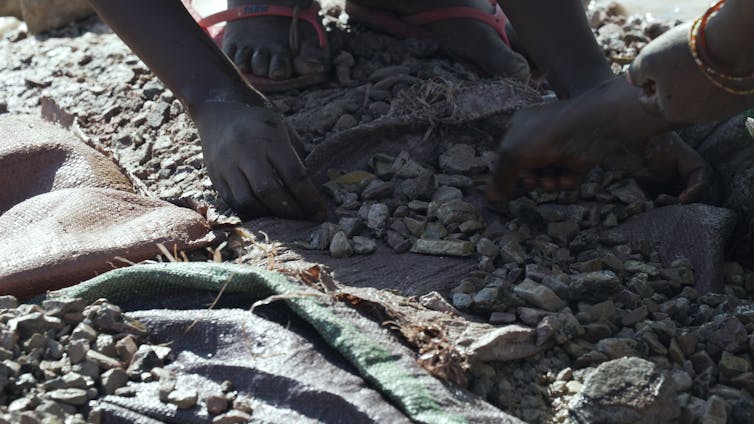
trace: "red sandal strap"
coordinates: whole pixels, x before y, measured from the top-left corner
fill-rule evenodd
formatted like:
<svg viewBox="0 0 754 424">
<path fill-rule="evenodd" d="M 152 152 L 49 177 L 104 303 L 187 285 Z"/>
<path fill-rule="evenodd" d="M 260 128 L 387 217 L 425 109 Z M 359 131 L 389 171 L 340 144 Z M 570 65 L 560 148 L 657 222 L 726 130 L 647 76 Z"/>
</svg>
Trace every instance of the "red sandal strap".
<svg viewBox="0 0 754 424">
<path fill-rule="evenodd" d="M 287 6 L 256 4 L 249 4 L 228 9 L 208 16 L 198 21 L 198 24 L 204 28 L 205 30 L 215 25 L 226 22 L 249 18 L 267 16 L 293 17 L 294 12 L 292 7 Z M 320 7 L 316 2 L 312 2 L 311 6 L 305 9 L 300 10 L 299 18 L 311 24 L 314 28 L 318 38 L 319 46 L 323 49 L 327 47 L 327 39 L 325 30 L 321 24 L 319 15 Z"/>
<path fill-rule="evenodd" d="M 455 19 L 470 19 L 480 21 L 487 24 L 495 30 L 506 44 L 510 46 L 510 42 L 507 34 L 505 30 L 507 18 L 499 5 L 495 1 L 490 2 L 495 5 L 495 14 L 485 12 L 476 8 L 464 7 L 452 7 L 440 8 L 403 17 L 402 20 L 412 25 L 421 26 L 440 21 Z"/>
</svg>

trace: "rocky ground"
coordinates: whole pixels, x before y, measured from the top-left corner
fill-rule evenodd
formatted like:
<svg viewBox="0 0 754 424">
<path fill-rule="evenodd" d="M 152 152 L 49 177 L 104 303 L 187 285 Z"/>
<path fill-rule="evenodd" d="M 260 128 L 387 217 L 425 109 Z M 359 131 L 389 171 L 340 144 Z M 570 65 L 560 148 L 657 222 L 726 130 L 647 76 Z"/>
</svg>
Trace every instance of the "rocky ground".
<svg viewBox="0 0 754 424">
<path fill-rule="evenodd" d="M 723 423 L 754 422 L 754 301 L 754 274 L 732 261 L 723 266 L 724 292 L 703 295 L 694 287 L 705 276 L 682 254 L 667 262 L 649 243 L 629 242 L 621 224 L 633 216 L 656 212 L 658 207 L 676 203 L 672 195 L 649 196 L 631 179 L 615 171 L 594 169 L 577 191 L 557 193 L 528 192 L 493 215 L 476 201 L 494 160 L 494 150 L 467 140 L 444 140 L 437 157 L 429 162 L 406 151 L 396 155 L 374 155 L 363 169 L 331 169 L 323 189 L 333 203 L 338 218 L 317 228 L 298 246 L 327 252 L 336 257 L 371 254 L 382 243 L 399 252 L 475 258 L 477 268 L 446 295 L 448 310 L 499 326 L 500 330 L 471 344 L 468 387 L 506 411 L 532 423 L 591 422 L 631 423 L 636 422 Z M 161 198 L 189 197 L 210 203 L 231 214 L 214 192 L 205 171 L 196 131 L 182 105 L 104 25 L 92 18 L 45 36 L 30 36 L 22 30 L 8 32 L 0 43 L 0 92 L 0 113 L 38 113 L 41 104 L 51 98 L 74 122 L 73 127 L 89 141 L 111 153 L 139 186 Z M 116 306 L 105 303 L 88 306 L 78 303 L 18 307 L 8 298 L 2 301 L 3 355 L 7 378 L 2 413 L 10 423 L 22 415 L 39 421 L 46 416 L 96 415 L 80 407 L 104 393 L 128 390 L 127 380 L 166 379 L 165 402 L 210 403 L 169 387 L 170 377 L 161 375 L 161 365 L 133 371 L 135 361 L 120 355 L 126 343 L 135 354 L 152 352 L 163 362 L 169 357 L 157 347 L 139 346 L 139 333 L 98 326 L 97 316 L 105 311 L 121 317 Z M 401 40 L 357 28 L 348 33 L 337 29 L 330 32 L 337 78 L 321 87 L 270 96 L 311 148 L 330 136 L 394 113 L 394 103 L 412 89 L 433 84 L 453 85 L 481 80 L 474 71 L 445 57 L 433 43 Z M 673 24 L 623 16 L 617 6 L 588 10 L 590 22 L 603 49 L 618 73 L 649 42 Z M 552 97 L 545 87 L 534 87 L 545 97 Z M 60 377 L 69 368 L 79 377 Z M 249 413 L 239 406 L 234 414 Z"/>
</svg>

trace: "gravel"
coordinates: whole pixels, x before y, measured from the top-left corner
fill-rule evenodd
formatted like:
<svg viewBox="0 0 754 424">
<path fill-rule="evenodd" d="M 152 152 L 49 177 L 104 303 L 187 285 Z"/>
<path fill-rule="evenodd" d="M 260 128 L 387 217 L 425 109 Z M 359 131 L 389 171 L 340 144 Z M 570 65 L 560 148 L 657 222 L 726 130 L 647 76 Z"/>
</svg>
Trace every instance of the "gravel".
<svg viewBox="0 0 754 424">
<path fill-rule="evenodd" d="M 527 192 L 492 214 L 477 202 L 495 152 L 465 140 L 447 140 L 431 159 L 415 157 L 409 152 L 374 154 L 361 169 L 332 169 L 323 190 L 337 207 L 337 220 L 320 225 L 300 245 L 339 257 L 373 254 L 383 248 L 402 253 L 468 257 L 478 266 L 442 299 L 433 299 L 445 309 L 497 325 L 494 331 L 458 343 L 468 358 L 469 389 L 510 413 L 533 423 L 596 422 L 665 421 L 677 418 L 678 422 L 752 422 L 754 415 L 754 302 L 754 273 L 734 262 L 723 263 L 722 293 L 700 294 L 695 287 L 705 272 L 689 254 L 667 258 L 650 243 L 630 241 L 622 229 L 636 216 L 657 216 L 692 210 L 667 194 L 651 197 L 633 180 L 618 172 L 593 169 L 578 190 L 563 193 Z M 210 187 L 196 131 L 181 104 L 114 35 L 94 19 L 39 39 L 11 32 L 2 41 L 11 53 L 8 67 L 0 71 L 0 87 L 6 95 L 0 113 L 37 113 L 41 97 L 49 97 L 74 118 L 90 142 L 112 153 L 130 177 L 162 199 L 180 196 L 209 202 L 227 215 L 231 213 Z M 134 396 L 137 381 L 159 381 L 161 400 L 185 408 L 208 407 L 215 423 L 248 422 L 254 416 L 250 400 L 218 393 L 199 398 L 191 387 L 182 387 L 165 367 L 170 363 L 170 349 L 145 344 L 146 328 L 122 315 L 118 307 L 102 300 L 88 306 L 79 300 L 53 301 L 39 306 L 21 305 L 11 296 L 0 296 L 0 360 L 9 378 L 4 387 L 0 422 L 37 422 L 52 416 L 66 416 L 70 422 L 98 421 L 96 408 L 85 417 L 86 404 L 104 395 Z M 474 73 L 435 55 L 436 47 L 367 33 L 343 39 L 333 32 L 338 85 L 270 97 L 305 140 L 315 143 L 337 132 L 370 122 L 390 112 L 394 99 L 416 82 L 438 79 L 451 82 L 479 79 Z M 587 15 L 599 42 L 616 71 L 623 70 L 645 44 L 671 27 L 671 23 L 621 16 L 616 7 L 591 7 Z M 610 386 L 627 389 L 610 393 Z"/>
</svg>

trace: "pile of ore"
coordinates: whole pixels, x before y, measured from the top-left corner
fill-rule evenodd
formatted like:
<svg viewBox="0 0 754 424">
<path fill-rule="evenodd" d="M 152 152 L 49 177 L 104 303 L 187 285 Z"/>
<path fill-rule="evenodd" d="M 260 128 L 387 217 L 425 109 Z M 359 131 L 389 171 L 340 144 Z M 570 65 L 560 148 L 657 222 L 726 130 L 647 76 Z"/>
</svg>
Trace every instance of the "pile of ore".
<svg viewBox="0 0 754 424">
<path fill-rule="evenodd" d="M 373 253 L 382 241 L 397 253 L 410 252 L 435 255 L 474 257 L 478 266 L 451 291 L 449 300 L 459 312 L 475 314 L 500 328 L 473 342 L 466 352 L 471 360 L 469 388 L 504 409 L 530 422 L 638 422 L 660 416 L 660 423 L 681 417 L 681 422 L 726 422 L 754 422 L 754 375 L 752 368 L 754 341 L 754 274 L 731 261 L 724 265 L 725 292 L 702 294 L 695 289 L 696 276 L 689 260 L 680 256 L 667 263 L 647 242 L 627 240 L 619 225 L 634 215 L 677 202 L 671 196 L 661 195 L 651 201 L 637 183 L 618 172 L 593 169 L 577 190 L 553 193 L 533 191 L 508 203 L 508 211 L 485 215 L 479 193 L 486 182 L 493 155 L 467 144 L 446 146 L 434 163 L 420 163 L 404 151 L 394 157 L 379 153 L 370 160 L 368 170 L 332 171 L 326 188 L 337 204 L 338 223 L 323 223 L 301 244 L 309 248 L 327 250 L 336 257 Z M 635 396 L 611 395 L 611 385 L 631 387 Z"/>
<path fill-rule="evenodd" d="M 172 361 L 171 348 L 146 344 L 146 328 L 139 322 L 129 318 L 116 306 L 103 299 L 88 305 L 80 299 L 57 299 L 44 301 L 42 305 L 20 304 L 12 296 L 1 296 L 0 302 L 0 423 L 55 424 L 96 423 L 103 422 L 103 414 L 93 401 L 107 396 L 134 397 L 139 387 L 133 383 L 159 381 L 159 396 L 161 401 L 183 409 L 202 407 L 214 416 L 213 423 L 225 424 L 250 422 L 252 412 L 249 401 L 236 395 L 230 382 L 224 382 L 224 393 L 209 394 L 200 400 L 195 388 L 177 386 L 175 373 L 164 367 Z"/>
</svg>

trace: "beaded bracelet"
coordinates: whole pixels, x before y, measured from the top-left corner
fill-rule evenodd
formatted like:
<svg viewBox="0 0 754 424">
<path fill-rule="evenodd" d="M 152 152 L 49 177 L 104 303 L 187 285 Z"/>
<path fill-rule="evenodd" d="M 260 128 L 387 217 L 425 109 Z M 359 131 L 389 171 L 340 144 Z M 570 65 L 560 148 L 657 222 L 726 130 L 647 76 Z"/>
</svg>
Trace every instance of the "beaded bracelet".
<svg viewBox="0 0 754 424">
<path fill-rule="evenodd" d="M 700 47 L 704 52 L 708 51 L 706 41 L 705 30 L 710 18 L 722 8 L 727 0 L 719 0 L 702 15 L 693 22 L 689 34 L 689 47 L 693 58 L 698 67 L 709 81 L 719 88 L 731 94 L 738 95 L 749 95 L 754 94 L 754 88 L 743 90 L 728 86 L 716 79 L 717 78 L 724 79 L 733 82 L 743 82 L 752 81 L 754 84 L 754 73 L 743 76 L 739 76 L 731 75 L 715 69 L 704 61 L 699 54 Z"/>
</svg>

